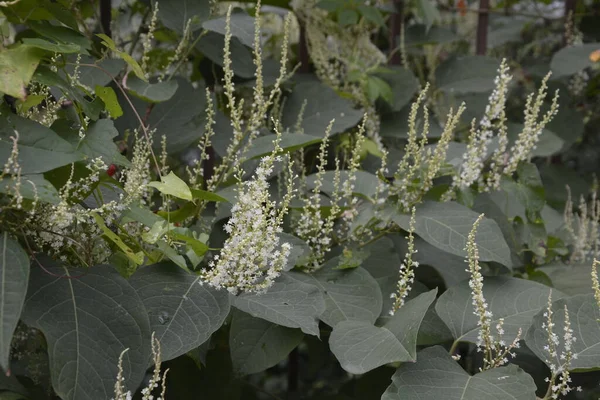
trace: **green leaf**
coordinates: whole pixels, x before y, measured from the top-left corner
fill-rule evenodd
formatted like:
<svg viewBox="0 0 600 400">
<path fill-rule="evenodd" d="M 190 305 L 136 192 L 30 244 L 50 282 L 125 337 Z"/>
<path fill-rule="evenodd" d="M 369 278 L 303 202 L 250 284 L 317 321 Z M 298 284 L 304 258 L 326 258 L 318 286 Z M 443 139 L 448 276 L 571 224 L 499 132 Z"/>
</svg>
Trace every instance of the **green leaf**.
<svg viewBox="0 0 600 400">
<path fill-rule="evenodd" d="M 256 69 L 253 60 L 252 51 L 247 47 L 237 38 L 233 37 L 230 44 L 231 59 L 236 61 L 232 62 L 232 68 L 236 76 L 247 79 L 253 79 Z M 220 33 L 209 31 L 205 31 L 197 42 L 196 47 L 200 52 L 214 63 L 223 67 L 223 61 L 224 35 Z"/>
<path fill-rule="evenodd" d="M 306 263 L 311 254 L 311 250 L 309 246 L 306 242 L 299 238 L 293 235 L 286 233 L 281 233 L 278 235 L 280 238 L 280 244 L 287 243 L 291 244 L 291 250 L 287 260 L 287 263 L 283 270 L 287 271 L 291 270 L 297 265 L 302 265 Z"/>
<path fill-rule="evenodd" d="M 105 105 L 107 110 L 112 118 L 115 119 L 123 115 L 123 111 L 118 101 L 116 94 L 112 88 L 108 87 L 96 86 L 95 91 L 96 95 L 101 98 Z"/>
<path fill-rule="evenodd" d="M 321 8 L 329 12 L 334 11 L 344 6 L 344 0 L 320 0 L 316 5 L 316 7 Z"/>
<path fill-rule="evenodd" d="M 382 96 L 391 106 L 392 111 L 400 111 L 411 102 L 415 94 L 419 90 L 420 85 L 418 80 L 411 71 L 402 67 L 394 66 L 390 66 L 390 73 L 379 73 L 378 76 L 388 84 L 391 90 L 391 96 L 389 102 L 384 95 Z M 408 118 L 402 122 L 407 125 Z"/>
<path fill-rule="evenodd" d="M 485 56 L 464 56 L 462 57 L 453 57 L 442 63 L 436 70 L 436 83 L 441 91 L 456 95 L 460 94 L 485 92 L 493 90 L 494 86 L 494 80 L 500 63 L 495 59 Z"/>
<path fill-rule="evenodd" d="M 229 294 L 223 290 L 218 290 L 202 284 L 199 276 L 188 273 L 174 264 L 164 262 L 140 268 L 129 280 L 131 284 L 144 304 L 147 311 L 151 329 L 161 344 L 161 357 L 163 361 L 170 360 L 188 352 L 201 345 L 208 340 L 213 332 L 220 328 L 229 313 L 230 307 Z"/>
<path fill-rule="evenodd" d="M 558 290 L 570 296 L 593 293 L 593 289 L 590 280 L 591 278 L 590 263 L 580 264 L 573 264 L 565 265 L 560 262 L 556 262 L 536 269 L 536 271 L 540 271 L 550 278 L 553 287 Z"/>
<path fill-rule="evenodd" d="M 358 9 L 362 15 L 362 17 L 378 26 L 385 26 L 385 21 L 381 13 L 377 8 L 373 6 L 359 5 Z"/>
<path fill-rule="evenodd" d="M 127 89 L 135 96 L 147 102 L 154 103 L 159 103 L 171 99 L 178 89 L 178 82 L 174 80 L 159 82 L 152 84 L 142 80 L 134 76 L 130 76 L 127 80 Z"/>
<path fill-rule="evenodd" d="M 42 37 L 53 40 L 60 44 L 65 44 L 69 45 L 74 44 L 79 46 L 81 54 L 88 54 L 87 50 L 91 48 L 91 42 L 86 37 L 76 30 L 61 26 L 52 24 L 47 21 L 32 21 L 28 22 L 29 28 L 31 28 Z"/>
<path fill-rule="evenodd" d="M 595 51 L 600 49 L 600 43 L 589 43 L 580 45 L 566 47 L 560 50 L 553 55 L 550 65 L 551 70 L 553 74 L 552 77 L 554 79 L 571 75 L 579 72 L 586 68 L 590 67 L 594 64 L 590 58 L 590 54 Z"/>
<path fill-rule="evenodd" d="M 192 201 L 193 197 L 190 189 L 186 183 L 178 177 L 171 171 L 168 175 L 161 177 L 161 182 L 154 181 L 149 183 L 148 182 L 148 186 L 155 188 L 165 195 L 171 195 L 185 200 Z"/>
<path fill-rule="evenodd" d="M 292 272 L 284 272 L 264 294 L 245 294 L 235 297 L 234 306 L 238 309 L 256 317 L 264 319 L 275 324 L 291 328 L 299 328 L 304 332 L 311 335 L 319 336 L 318 318 L 325 309 L 325 303 L 322 295 L 319 290 L 299 279 L 303 274 Z"/>
<path fill-rule="evenodd" d="M 203 190 L 197 189 L 191 189 L 191 193 L 193 198 L 203 200 L 215 202 L 228 202 L 228 200 L 223 197 L 220 196 L 215 193 Z"/>
<path fill-rule="evenodd" d="M 20 193 L 23 198 L 33 200 L 37 199 L 41 201 L 53 204 L 57 204 L 61 201 L 58 192 L 55 187 L 40 174 L 35 174 L 33 175 L 22 175 L 21 180 Z M 2 180 L 0 180 L 0 193 L 8 194 L 13 193 L 15 182 L 11 179 L 6 177 Z"/>
<path fill-rule="evenodd" d="M 43 51 L 35 47 L 26 45 L 21 45 L 8 49 L 3 49 L 0 53 L 0 91 L 6 94 L 22 100 L 27 97 L 26 87 L 29 83 L 43 55 Z"/>
<path fill-rule="evenodd" d="M 136 60 L 127 53 L 123 51 L 118 50 L 115 43 L 111 38 L 104 34 L 95 34 L 102 39 L 102 44 L 111 50 L 127 63 L 138 78 L 145 81 L 146 80 L 144 72 L 141 67 Z"/>
<path fill-rule="evenodd" d="M 13 143 L 10 137 L 15 135 L 15 131 L 19 133 L 18 144 L 19 153 L 18 160 L 22 174 L 39 174 L 80 160 L 84 157 L 75 150 L 71 144 L 63 139 L 52 130 L 36 122 L 11 114 L 3 113 L 0 117 L 0 160 L 8 160 L 12 150 Z"/>
<path fill-rule="evenodd" d="M 325 300 L 325 309 L 319 318 L 333 328 L 340 322 L 349 320 L 354 321 L 365 321 L 373 324 L 382 312 L 382 296 L 377 281 L 363 268 L 359 268 L 340 270 L 336 268 L 340 260 L 336 257 L 328 261 L 322 268 L 311 274 L 295 274 L 299 279 L 318 288 Z"/>
<path fill-rule="evenodd" d="M 100 156 L 106 164 L 116 164 L 124 166 L 129 166 L 130 162 L 121 154 L 113 139 L 118 136 L 118 132 L 114 125 L 113 121 L 106 119 L 101 119 L 89 125 L 84 138 L 80 140 L 78 150 L 87 156 L 87 159 L 92 159 Z"/>
<path fill-rule="evenodd" d="M 492 325 L 494 328 L 500 318 L 504 319 L 503 328 L 505 332 L 503 338 L 507 342 L 511 342 L 517 335 L 519 328 L 525 333 L 531 322 L 531 318 L 541 309 L 547 305 L 548 294 L 552 289 L 536 282 L 516 278 L 496 277 L 484 277 L 484 283 L 483 294 L 489 305 L 489 310 L 493 315 Z M 442 294 L 436 304 L 436 311 L 439 316 L 447 325 L 456 341 L 477 342 L 479 317 L 474 314 L 471 291 L 467 280 L 451 288 Z M 553 296 L 559 298 L 564 295 L 557 291 L 553 291 Z"/>
<path fill-rule="evenodd" d="M 454 202 L 439 203 L 435 202 L 425 202 L 421 205 L 417 206 L 415 218 L 415 233 L 430 244 L 446 252 L 463 257 L 467 256 L 465 249 L 468 235 L 472 229 L 473 224 L 480 215 L 466 207 Z M 495 261 L 507 267 L 512 267 L 510 250 L 496 222 L 485 217 L 478 227 L 476 240 L 479 251 L 481 261 Z M 394 220 L 403 229 L 408 230 L 408 216 L 394 216 Z"/>
<path fill-rule="evenodd" d="M 446 350 L 438 345 L 419 352 L 417 362 L 403 364 L 392 377 L 392 382 L 380 400 L 427 400 L 450 399 L 475 400 L 536 400 L 536 386 L 532 377 L 516 366 L 512 365 L 496 368 L 471 376 L 457 363 L 453 360 Z"/>
<path fill-rule="evenodd" d="M 231 14 L 230 23 L 231 35 L 239 40 L 244 45 L 251 48 L 254 46 L 255 22 L 254 18 L 244 13 L 238 12 Z M 226 31 L 226 17 L 224 16 L 217 18 L 203 22 L 202 26 L 204 29 L 224 35 Z"/>
<path fill-rule="evenodd" d="M 104 222 L 101 216 L 93 212 L 92 215 L 105 236 L 112 242 L 132 261 L 137 265 L 143 264 L 144 260 L 144 253 L 141 251 L 135 252 L 126 244 L 123 241 L 120 237 L 109 229 Z"/>
<path fill-rule="evenodd" d="M 560 338 L 559 343 L 556 347 L 558 356 L 565 352 L 563 335 L 564 335 L 565 317 L 564 306 L 568 307 L 570 322 L 576 339 L 572 344 L 572 352 L 577 354 L 577 358 L 572 360 L 569 370 L 580 370 L 597 369 L 600 364 L 600 318 L 600 311 L 593 294 L 586 294 L 560 299 L 553 302 L 552 307 L 553 312 L 552 321 L 554 323 L 553 330 Z M 545 307 L 535 315 L 525 338 L 527 346 L 543 361 L 547 364 L 562 365 L 564 360 L 551 358 L 549 354 L 544 348 L 548 343 L 548 330 L 542 325 L 548 321 L 544 315 L 546 309 Z M 553 300 L 557 298 L 555 290 L 552 294 Z"/>
<path fill-rule="evenodd" d="M 106 58 L 102 60 L 96 60 L 95 58 L 88 56 L 82 56 L 81 58 L 79 72 L 79 81 L 88 87 L 93 88 L 97 86 L 104 86 L 112 81 L 112 77 L 116 78 L 119 73 L 124 68 L 126 64 L 123 60 L 115 58 Z M 72 64 L 68 64 L 65 68 L 69 74 L 73 74 L 75 66 Z"/>
<path fill-rule="evenodd" d="M 331 350 L 340 362 L 341 366 L 347 371 L 354 374 L 362 374 L 385 364 L 395 362 L 415 362 L 417 354 L 417 335 L 422 321 L 429 307 L 434 302 L 437 289 L 420 295 L 416 298 L 409 301 L 402 307 L 381 328 L 364 321 L 343 321 L 335 325 L 330 337 L 330 344 Z"/>
<path fill-rule="evenodd" d="M 200 22 L 206 19 L 210 16 L 210 12 L 211 4 L 209 0 L 170 0 L 166 2 L 159 2 L 158 12 L 158 16 L 162 23 L 168 28 L 182 34 L 189 20 L 191 20 L 190 29 L 191 32 L 198 30 L 201 26 Z"/>
<path fill-rule="evenodd" d="M 44 257 L 40 262 L 46 267 L 32 269 L 24 311 L 22 318 L 26 324 L 42 331 L 48 344 L 49 364 L 53 388 L 59 397 L 66 400 L 86 400 L 107 399 L 113 397 L 115 377 L 118 373 L 119 354 L 129 348 L 123 359 L 124 387 L 135 388 L 142 382 L 150 357 L 150 328 L 145 308 L 134 289 L 111 266 L 97 266 L 86 269 L 65 268 Z"/>
<path fill-rule="evenodd" d="M 30 269 L 29 257 L 16 240 L 10 238 L 7 232 L 0 232 L 0 312 L 2 316 L 0 319 L 0 365 L 4 371 L 9 371 L 10 366 L 9 362 L 10 358 L 12 337 L 20 318 L 27 291 Z"/>
<path fill-rule="evenodd" d="M 357 170 L 355 174 L 356 179 L 354 185 L 353 193 L 358 194 L 366 198 L 373 198 L 377 192 L 378 180 L 380 179 L 367 171 Z M 323 180 L 321 188 L 321 191 L 332 197 L 335 189 L 334 184 L 335 171 L 330 170 L 323 173 Z M 316 174 L 311 174 L 306 179 L 306 184 L 308 189 L 313 189 L 315 186 L 316 178 Z M 340 182 L 343 182 L 347 180 L 349 176 L 349 171 L 345 170 L 340 171 Z M 387 186 L 382 183 L 382 187 Z"/>
<path fill-rule="evenodd" d="M 279 144 L 284 153 L 295 151 L 299 149 L 322 141 L 322 138 L 309 135 L 294 133 L 284 133 Z M 275 135 L 268 135 L 259 137 L 253 141 L 251 146 L 245 154 L 248 159 L 258 158 L 271 153 L 274 149 L 274 145 Z"/>
<path fill-rule="evenodd" d="M 380 97 L 389 104 L 391 104 L 393 100 L 393 94 L 392 90 L 390 86 L 387 82 L 380 78 L 376 76 L 368 76 L 366 83 L 367 88 L 367 93 L 368 97 L 371 102 L 375 102 Z"/>
<path fill-rule="evenodd" d="M 284 126 L 293 130 L 295 126 L 304 103 L 306 103 L 301 124 L 302 132 L 297 132 L 319 137 L 323 137 L 327 127 L 332 119 L 335 119 L 332 129 L 331 134 L 339 133 L 357 125 L 363 116 L 363 111 L 359 109 L 355 109 L 352 101 L 341 97 L 333 90 L 317 80 L 307 80 L 296 84 L 292 92 L 287 98 L 283 113 L 282 121 Z"/>
<path fill-rule="evenodd" d="M 435 22 L 440 20 L 440 14 L 435 4 L 430 0 L 417 0 L 417 9 L 418 13 L 421 18 L 425 23 L 428 31 Z"/>
<path fill-rule="evenodd" d="M 26 45 L 55 53 L 76 53 L 81 50 L 80 46 L 75 44 L 61 43 L 55 43 L 39 38 L 23 38 L 22 42 Z"/>
<path fill-rule="evenodd" d="M 160 146 L 162 135 L 167 136 L 167 149 L 169 153 L 185 150 L 192 144 L 199 141 L 203 133 L 203 127 L 204 121 L 194 122 L 195 118 L 205 111 L 205 96 L 203 86 L 196 89 L 191 85 L 189 81 L 182 79 L 177 79 L 178 88 L 174 96 L 167 101 L 156 104 L 153 108 L 148 119 L 148 124 L 151 128 L 156 130 L 153 136 L 155 145 Z"/>
<path fill-rule="evenodd" d="M 260 318 L 255 318 L 244 312 L 234 309 L 230 331 L 229 344 L 234 372 L 240 375 L 246 375 L 261 372 L 275 365 L 287 357 L 292 350 L 299 345 L 305 335 L 299 330 L 277 325 Z"/>
<path fill-rule="evenodd" d="M 359 16 L 357 12 L 351 9 L 347 8 L 343 8 L 337 11 L 337 21 L 342 27 L 346 27 L 352 25 L 356 25 L 358 22 Z"/>
<path fill-rule="evenodd" d="M 535 157 L 549 157 L 561 151 L 565 145 L 565 141 L 549 129 L 543 129 L 542 133 L 539 137 L 539 140 L 532 152 L 531 155 Z M 520 132 L 522 132 L 525 125 L 511 122 L 507 124 L 508 130 L 508 137 L 510 142 L 509 146 L 511 146 L 516 140 Z"/>
<path fill-rule="evenodd" d="M 396 289 L 399 276 L 399 266 L 402 261 L 400 256 L 400 252 L 395 249 L 394 242 L 388 237 L 384 237 L 364 247 L 364 249 L 370 253 L 366 260 L 361 265 L 377 282 L 381 290 L 383 303 L 381 315 L 387 315 L 391 309 L 393 304 L 393 300 L 390 296 Z M 464 261 L 462 266 L 464 270 Z M 419 251 L 418 255 L 422 254 Z"/>
</svg>

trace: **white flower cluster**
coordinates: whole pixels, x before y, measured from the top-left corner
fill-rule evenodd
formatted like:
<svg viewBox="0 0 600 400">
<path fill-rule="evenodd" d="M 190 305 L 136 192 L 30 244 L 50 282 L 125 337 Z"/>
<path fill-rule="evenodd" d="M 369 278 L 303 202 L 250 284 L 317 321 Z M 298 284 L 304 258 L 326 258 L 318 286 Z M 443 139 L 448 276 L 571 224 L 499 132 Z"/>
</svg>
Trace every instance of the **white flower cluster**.
<svg viewBox="0 0 600 400">
<path fill-rule="evenodd" d="M 21 184 L 21 167 L 18 160 L 19 154 L 18 144 L 19 136 L 19 132 L 14 129 L 14 136 L 10 136 L 10 140 L 12 141 L 11 152 L 0 173 L 0 181 L 2 181 L 6 175 L 11 175 L 12 185 L 9 185 L 9 192 L 12 196 L 11 202 L 18 209 L 20 209 L 22 205 L 23 197 L 20 190 Z"/>
<path fill-rule="evenodd" d="M 560 345 L 560 338 L 554 331 L 555 323 L 553 322 L 552 297 L 552 292 L 550 291 L 548 299 L 548 305 L 546 310 L 543 315 L 547 319 L 541 326 L 548 332 L 548 343 L 544 346 L 544 350 L 548 352 L 549 356 L 546 360 L 551 372 L 551 377 L 545 379 L 549 384 L 545 398 L 558 399 L 560 395 L 566 395 L 574 389 L 570 386 L 571 380 L 569 369 L 572 361 L 578 358 L 578 354 L 573 352 L 573 344 L 576 340 L 571 327 L 569 313 L 566 303 L 564 308 L 563 347 L 559 355 L 558 348 Z M 581 387 L 577 387 L 576 390 L 581 392 Z"/>
<path fill-rule="evenodd" d="M 600 256 L 600 201 L 597 197 L 596 190 L 592 191 L 591 200 L 589 206 L 583 195 L 580 198 L 578 209 L 578 215 L 574 215 L 570 188 L 567 184 L 567 201 L 565 205 L 564 216 L 564 225 L 566 230 L 573 242 L 573 248 L 570 260 L 572 262 L 584 262 L 591 258 L 596 258 Z"/>
<path fill-rule="evenodd" d="M 219 255 L 209 262 L 210 269 L 205 270 L 202 275 L 203 281 L 217 288 L 225 288 L 234 295 L 243 292 L 263 292 L 271 286 L 286 264 L 292 246 L 286 242 L 280 244 L 279 235 L 282 231 L 283 217 L 287 210 L 293 191 L 289 190 L 279 206 L 270 199 L 268 178 L 272 174 L 275 161 L 282 161 L 281 156 L 276 156 L 282 149 L 278 146 L 282 136 L 278 133 L 275 143 L 275 150 L 268 156 L 263 157 L 252 178 L 248 181 L 238 183 L 237 203 L 231 208 L 232 215 L 224 228 L 229 235 Z"/>
<path fill-rule="evenodd" d="M 413 255 L 419 251 L 414 248 L 414 240 L 415 218 L 416 209 L 413 206 L 412 211 L 407 239 L 408 243 L 408 249 L 400 268 L 399 280 L 397 284 L 397 291 L 391 294 L 391 297 L 394 301 L 393 306 L 389 313 L 392 317 L 405 303 L 405 299 L 411 291 L 415 276 L 414 272 L 414 268 L 418 267 L 419 263 L 413 260 Z"/>
<path fill-rule="evenodd" d="M 477 344 L 478 350 L 484 354 L 483 366 L 482 370 L 486 370 L 498 367 L 508 363 L 508 356 L 515 357 L 516 355 L 512 350 L 520 347 L 519 341 L 522 333 L 520 328 L 514 340 L 508 345 L 502 340 L 504 319 L 500 318 L 496 325 L 496 330 L 497 338 L 492 332 L 492 323 L 494 319 L 493 315 L 483 294 L 483 277 L 479 263 L 479 254 L 476 242 L 476 234 L 478 226 L 485 215 L 481 214 L 474 223 L 471 231 L 468 236 L 467 244 L 465 249 L 468 256 L 466 261 L 469 265 L 468 271 L 471 276 L 469 282 L 472 292 L 472 303 L 474 307 L 474 314 L 478 316 L 478 325 L 479 327 Z"/>
</svg>

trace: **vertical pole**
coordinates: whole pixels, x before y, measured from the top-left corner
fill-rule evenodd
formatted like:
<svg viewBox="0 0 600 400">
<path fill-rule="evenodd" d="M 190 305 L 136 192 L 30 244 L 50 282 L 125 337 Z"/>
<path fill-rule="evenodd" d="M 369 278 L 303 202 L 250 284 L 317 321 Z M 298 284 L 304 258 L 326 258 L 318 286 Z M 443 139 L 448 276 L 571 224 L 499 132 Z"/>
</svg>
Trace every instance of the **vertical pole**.
<svg viewBox="0 0 600 400">
<path fill-rule="evenodd" d="M 393 4 L 396 11 L 391 15 L 389 23 L 389 28 L 390 34 L 389 38 L 390 50 L 394 52 L 392 56 L 389 61 L 390 65 L 400 65 L 402 62 L 402 55 L 398 49 L 399 44 L 399 38 L 403 23 L 404 15 L 404 0 L 393 0 Z"/>
<path fill-rule="evenodd" d="M 485 55 L 487 51 L 487 39 L 489 23 L 489 8 L 490 4 L 489 0 L 480 0 L 479 6 L 478 21 L 477 29 L 476 46 L 476 55 Z"/>
<path fill-rule="evenodd" d="M 108 37 L 112 37 L 111 32 L 111 20 L 112 16 L 111 15 L 112 9 L 111 0 L 100 0 L 100 18 L 101 26 L 103 31 Z"/>
<path fill-rule="evenodd" d="M 293 400 L 297 398 L 298 387 L 299 373 L 299 364 L 298 349 L 297 347 L 289 354 L 288 359 L 288 399 Z"/>
<path fill-rule="evenodd" d="M 299 21 L 300 30 L 299 41 L 299 59 L 301 64 L 299 68 L 299 73 L 310 73 L 310 59 L 308 49 L 306 34 L 306 30 L 305 25 L 303 21 Z"/>
</svg>

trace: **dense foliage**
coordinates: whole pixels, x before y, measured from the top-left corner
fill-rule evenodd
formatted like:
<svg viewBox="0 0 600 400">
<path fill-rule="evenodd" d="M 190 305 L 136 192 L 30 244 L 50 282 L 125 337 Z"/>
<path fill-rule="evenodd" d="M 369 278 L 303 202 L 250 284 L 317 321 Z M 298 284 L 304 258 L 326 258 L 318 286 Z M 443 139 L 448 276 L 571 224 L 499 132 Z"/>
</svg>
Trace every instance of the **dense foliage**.
<svg viewBox="0 0 600 400">
<path fill-rule="evenodd" d="M 600 394 L 600 293 L 600 202 L 595 172 L 600 166 L 600 19 L 598 3 L 497 2 L 490 6 L 467 2 L 328 0 L 268 1 L 257 3 L 198 0 L 55 0 L 0 0 L 0 355 L 0 399 L 363 399 L 596 399 Z"/>
</svg>

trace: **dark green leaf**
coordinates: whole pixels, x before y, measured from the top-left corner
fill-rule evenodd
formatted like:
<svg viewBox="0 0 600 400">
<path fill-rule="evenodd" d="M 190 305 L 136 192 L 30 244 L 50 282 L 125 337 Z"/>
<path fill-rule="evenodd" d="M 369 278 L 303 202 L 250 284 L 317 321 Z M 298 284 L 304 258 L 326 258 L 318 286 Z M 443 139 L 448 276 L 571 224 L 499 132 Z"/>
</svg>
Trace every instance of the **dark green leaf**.
<svg viewBox="0 0 600 400">
<path fill-rule="evenodd" d="M 22 318 L 27 325 L 41 330 L 47 342 L 53 388 L 63 400 L 86 400 L 107 399 L 113 396 L 115 379 L 118 373 L 119 354 L 126 349 L 130 349 L 123 358 L 123 374 L 125 387 L 136 387 L 141 383 L 150 359 L 150 328 L 146 311 L 142 302 L 128 282 L 109 266 L 97 266 L 87 269 L 77 269 L 62 267 L 45 258 L 40 261 L 46 269 L 33 268 Z"/>
<path fill-rule="evenodd" d="M 231 13 L 230 26 L 232 36 L 236 38 L 244 45 L 252 48 L 254 45 L 254 36 L 255 32 L 254 23 L 255 25 L 254 18 L 244 13 Z M 224 16 L 218 18 L 209 20 L 202 23 L 202 27 L 207 30 L 210 31 L 225 35 L 226 29 L 226 17 Z"/>
<path fill-rule="evenodd" d="M 130 76 L 127 80 L 127 90 L 137 97 L 145 101 L 152 103 L 159 103 L 171 99 L 176 92 L 178 87 L 178 84 L 176 80 L 163 81 L 152 84 L 144 81 L 134 76 Z"/>
<path fill-rule="evenodd" d="M 513 365 L 496 368 L 471 376 L 457 364 L 443 347 L 435 346 L 419 352 L 416 363 L 407 363 L 401 366 L 392 377 L 392 383 L 383 395 L 382 400 L 431 400 L 446 399 L 479 400 L 536 400 L 536 386 L 533 379 L 521 369 Z"/>
<path fill-rule="evenodd" d="M 211 334 L 221 327 L 230 310 L 229 294 L 223 290 L 217 290 L 201 283 L 199 276 L 193 275 L 170 263 L 161 263 L 140 268 L 129 280 L 144 304 L 148 314 L 151 329 L 161 344 L 161 356 L 164 361 L 169 360 L 186 353 L 208 340 Z"/>
<path fill-rule="evenodd" d="M 495 59 L 485 56 L 464 56 L 462 57 L 453 57 L 442 63 L 436 70 L 436 83 L 440 90 L 456 95 L 460 94 L 484 92 L 491 91 L 494 87 L 494 80 L 500 63 Z"/>
<path fill-rule="evenodd" d="M 354 374 L 362 374 L 387 363 L 396 362 L 416 361 L 417 334 L 422 321 L 429 307 L 435 299 L 437 290 L 432 290 L 409 301 L 402 307 L 381 328 L 364 321 L 354 321 L 348 320 L 338 323 L 334 328 L 330 338 L 331 350 L 336 356 L 345 370 Z"/>
<path fill-rule="evenodd" d="M 253 317 L 242 311 L 234 310 L 230 331 L 229 343 L 233 368 L 236 373 L 243 375 L 261 372 L 275 365 L 286 357 L 302 340 L 304 336 L 301 330 L 277 325 L 262 319 Z"/>
<path fill-rule="evenodd" d="M 347 8 L 343 8 L 337 11 L 337 21 L 342 27 L 346 27 L 350 25 L 354 25 L 358 23 L 359 16 L 357 12 L 351 9 Z"/>
<path fill-rule="evenodd" d="M 0 365 L 4 371 L 9 371 L 9 363 L 11 348 L 12 337 L 20 318 L 27 291 L 30 270 L 29 257 L 16 240 L 10 238 L 7 232 L 0 232 L 0 312 L 2 316 L 0 319 Z"/>
<path fill-rule="evenodd" d="M 320 142 L 322 138 L 309 135 L 294 133 L 284 133 L 279 145 L 284 152 L 292 152 L 301 148 Z M 274 143 L 275 135 L 268 135 L 266 136 L 262 136 L 254 140 L 245 155 L 248 159 L 260 157 L 271 153 L 274 149 Z"/>
<path fill-rule="evenodd" d="M 183 33 L 189 20 L 193 21 L 189 27 L 192 33 L 201 27 L 201 22 L 209 18 L 211 5 L 210 0 L 170 0 L 165 2 L 159 2 L 158 11 L 158 17 L 165 26 L 181 34 Z"/>
<path fill-rule="evenodd" d="M 275 324 L 291 328 L 299 328 L 304 332 L 311 335 L 319 336 L 318 319 L 325 309 L 325 302 L 319 290 L 312 285 L 303 282 L 301 278 L 303 274 L 292 272 L 284 272 L 264 294 L 245 294 L 235 297 L 234 306 L 239 309 L 255 317 L 259 317 Z"/>
<path fill-rule="evenodd" d="M 550 65 L 553 74 L 552 78 L 558 78 L 575 74 L 593 65 L 593 62 L 590 58 L 590 54 L 595 51 L 600 49 L 600 44 L 596 43 L 589 43 L 580 45 L 566 47 L 560 50 L 553 55 Z"/>
</svg>

